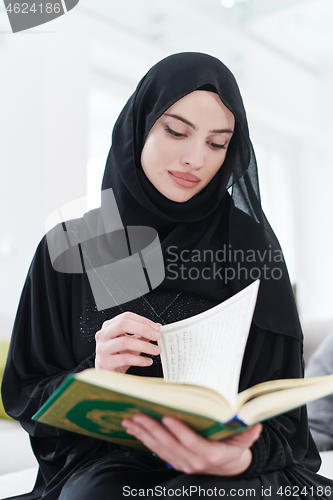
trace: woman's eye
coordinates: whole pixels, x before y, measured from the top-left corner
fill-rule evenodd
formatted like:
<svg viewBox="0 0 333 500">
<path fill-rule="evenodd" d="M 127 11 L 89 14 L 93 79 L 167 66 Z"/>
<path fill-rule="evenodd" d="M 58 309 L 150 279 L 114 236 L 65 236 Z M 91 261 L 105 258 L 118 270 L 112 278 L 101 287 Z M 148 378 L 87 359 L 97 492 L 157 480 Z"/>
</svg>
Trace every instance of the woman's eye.
<svg viewBox="0 0 333 500">
<path fill-rule="evenodd" d="M 209 146 L 210 144 L 213 148 L 220 149 L 226 149 L 227 144 L 218 144 L 211 142 L 209 142 Z"/>
<path fill-rule="evenodd" d="M 184 134 L 177 132 L 172 129 L 168 126 L 167 125 L 165 129 L 166 131 L 166 132 L 176 137 L 180 137 L 184 136 Z"/>
</svg>

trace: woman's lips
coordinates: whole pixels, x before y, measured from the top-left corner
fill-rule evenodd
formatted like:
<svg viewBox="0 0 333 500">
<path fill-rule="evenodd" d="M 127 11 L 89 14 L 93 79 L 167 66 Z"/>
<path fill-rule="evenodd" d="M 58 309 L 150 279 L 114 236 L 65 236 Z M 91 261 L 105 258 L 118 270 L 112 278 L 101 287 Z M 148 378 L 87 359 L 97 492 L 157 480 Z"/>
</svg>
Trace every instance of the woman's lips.
<svg viewBox="0 0 333 500">
<path fill-rule="evenodd" d="M 168 173 L 172 180 L 178 184 L 182 186 L 192 188 L 190 187 L 195 187 L 201 179 L 194 175 L 187 173 L 176 171 L 168 171 Z"/>
</svg>

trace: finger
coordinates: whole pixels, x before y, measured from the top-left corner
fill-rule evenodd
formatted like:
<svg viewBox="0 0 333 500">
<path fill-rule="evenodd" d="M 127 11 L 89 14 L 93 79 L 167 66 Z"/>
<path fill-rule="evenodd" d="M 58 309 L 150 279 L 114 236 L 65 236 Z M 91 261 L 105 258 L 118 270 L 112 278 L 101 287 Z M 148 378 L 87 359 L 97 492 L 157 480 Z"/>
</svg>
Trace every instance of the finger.
<svg viewBox="0 0 333 500">
<path fill-rule="evenodd" d="M 108 322 L 104 323 L 102 329 L 96 332 L 96 341 L 99 341 L 118 337 L 128 333 L 140 336 L 146 339 L 155 341 L 160 337 L 158 332 L 160 325 L 150 321 L 145 318 L 146 322 L 144 324 L 143 322 L 131 319 L 123 315 L 119 315 Z"/>
<path fill-rule="evenodd" d="M 164 416 L 162 419 L 162 423 L 179 442 L 185 447 L 190 450 L 194 452 L 199 446 L 202 453 L 202 447 L 207 445 L 207 440 L 188 427 L 188 426 L 176 418 L 169 416 Z"/>
<path fill-rule="evenodd" d="M 108 370 L 113 370 L 117 368 L 123 367 L 127 367 L 127 370 L 131 366 L 145 367 L 153 365 L 153 361 L 151 358 L 134 354 L 129 352 L 127 353 L 117 354 L 103 357 L 102 359 L 98 361 L 99 366 L 103 366 L 103 369 Z"/>
<path fill-rule="evenodd" d="M 211 442 L 199 435 L 185 424 L 176 418 L 169 416 L 163 416 L 162 421 L 163 425 L 169 433 L 169 443 L 172 437 L 172 448 L 164 445 L 161 449 L 155 452 L 175 469 L 189 474 L 200 473 L 209 465 L 221 459 L 227 450 L 221 450 L 221 448 L 215 447 L 216 443 Z"/>
<path fill-rule="evenodd" d="M 101 329 L 106 328 L 107 328 L 111 325 L 116 322 L 123 321 L 127 321 L 127 320 L 136 322 L 145 326 L 149 327 L 152 325 L 156 325 L 153 327 L 158 330 L 161 325 L 162 324 L 154 322 L 146 317 L 127 311 L 121 314 L 120 314 L 113 318 L 104 322 Z"/>
<path fill-rule="evenodd" d="M 145 340 L 140 340 L 134 337 L 129 337 L 126 335 L 112 339 L 103 345 L 103 350 L 109 354 L 121 353 L 128 350 L 138 354 L 143 353 L 154 355 L 156 356 L 160 354 L 161 349 L 160 347 Z"/>
<path fill-rule="evenodd" d="M 131 419 L 123 419 L 122 424 L 128 433 L 134 436 L 142 442 L 150 449 L 158 454 L 162 459 L 167 460 L 171 456 L 170 449 L 173 455 L 177 453 L 177 442 L 163 426 L 159 422 L 152 418 L 140 413 L 136 413 Z"/>
<path fill-rule="evenodd" d="M 133 436 L 146 446 L 151 452 L 156 453 L 161 459 L 165 459 L 158 453 L 160 448 L 159 444 L 153 436 L 145 429 L 138 425 L 132 423 L 124 426 L 126 430 L 127 434 Z"/>
<path fill-rule="evenodd" d="M 123 421 L 128 432 L 144 443 L 148 448 L 157 454 L 160 458 L 168 463 L 175 469 L 189 474 L 201 471 L 205 463 L 205 459 L 204 455 L 208 456 L 210 452 L 217 450 L 206 449 L 206 440 L 198 436 L 201 447 L 189 449 L 182 444 L 179 439 L 179 435 L 169 432 L 169 429 L 147 416 L 142 414 L 136 413 L 131 420 L 126 419 Z M 171 428 L 171 419 L 175 424 L 172 431 L 177 432 L 180 428 L 183 430 L 188 430 L 196 436 L 196 434 L 176 419 L 170 417 L 170 423 L 168 417 L 163 417 L 162 421 L 167 421 Z M 208 442 L 209 446 L 213 446 L 212 442 Z M 176 427 L 178 423 L 182 425 Z"/>
<path fill-rule="evenodd" d="M 168 445 L 170 438 L 170 433 L 165 428 L 162 424 L 155 419 L 150 417 L 147 415 L 138 412 L 132 416 L 132 421 L 136 424 L 140 426 L 150 433 L 158 440 L 164 445 Z"/>
<path fill-rule="evenodd" d="M 233 436 L 226 441 L 229 444 L 244 448 L 250 448 L 253 444 L 259 437 L 262 431 L 263 425 L 258 423 L 252 426 L 244 431 L 240 433 Z"/>
<path fill-rule="evenodd" d="M 215 460 L 222 459 L 225 454 L 228 454 L 230 460 L 239 455 L 240 449 L 247 449 L 251 447 L 254 442 L 258 439 L 262 430 L 262 424 L 256 424 L 242 433 L 238 434 L 231 438 L 222 442 L 208 440 L 198 434 L 176 418 L 168 416 L 162 417 L 162 422 L 177 439 L 186 449 L 192 452 L 192 455 L 197 455 L 203 457 L 201 458 L 207 457 L 207 462 L 214 462 Z"/>
<path fill-rule="evenodd" d="M 159 326 L 160 328 L 161 324 L 159 323 L 155 323 L 151 320 L 150 319 L 132 312 L 128 311 L 125 312 L 117 316 L 118 317 L 124 317 L 128 319 L 133 320 L 140 323 L 144 324 L 148 326 L 152 323 L 153 323 Z M 108 323 L 108 321 L 112 321 L 113 320 L 109 320 L 105 322 Z"/>
</svg>

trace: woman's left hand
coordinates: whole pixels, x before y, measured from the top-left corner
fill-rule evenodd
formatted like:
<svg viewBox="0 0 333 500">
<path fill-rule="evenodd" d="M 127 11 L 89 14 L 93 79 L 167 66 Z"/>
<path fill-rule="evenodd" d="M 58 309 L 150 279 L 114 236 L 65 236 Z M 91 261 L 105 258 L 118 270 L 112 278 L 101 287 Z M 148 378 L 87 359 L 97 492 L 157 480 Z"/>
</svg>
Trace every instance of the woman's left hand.
<svg viewBox="0 0 333 500">
<path fill-rule="evenodd" d="M 200 436 L 179 420 L 170 416 L 163 417 L 162 424 L 152 418 L 137 412 L 132 419 L 123 419 L 122 424 L 128 433 L 134 436 L 161 459 L 170 464 L 175 470 L 190 474 L 207 474 L 221 476 L 234 476 L 243 472 L 250 466 L 252 459 L 251 446 L 259 437 L 262 430 L 262 424 L 256 424 L 245 431 L 235 435 L 222 442 L 209 440 Z"/>
</svg>

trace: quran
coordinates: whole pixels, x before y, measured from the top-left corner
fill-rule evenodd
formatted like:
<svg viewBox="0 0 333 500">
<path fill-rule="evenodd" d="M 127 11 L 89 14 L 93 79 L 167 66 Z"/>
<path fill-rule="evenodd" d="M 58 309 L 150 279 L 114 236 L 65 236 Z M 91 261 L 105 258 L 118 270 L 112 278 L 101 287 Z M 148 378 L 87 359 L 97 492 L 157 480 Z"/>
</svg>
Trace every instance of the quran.
<svg viewBox="0 0 333 500">
<path fill-rule="evenodd" d="M 238 394 L 238 386 L 243 356 L 255 306 L 259 283 L 256 281 L 226 301 L 202 313 L 160 328 L 161 360 L 164 378 L 142 377 L 103 370 L 90 369 L 69 375 L 49 399 L 32 418 L 40 422 L 74 432 L 124 445 L 145 449 L 144 445 L 133 436 L 128 435 L 121 423 L 124 417 L 129 418 L 139 411 L 159 420 L 165 415 L 177 417 L 207 439 L 222 440 L 252 425 L 288 411 L 333 392 L 333 375 L 307 379 L 293 379 L 273 380 L 256 385 Z"/>
</svg>

